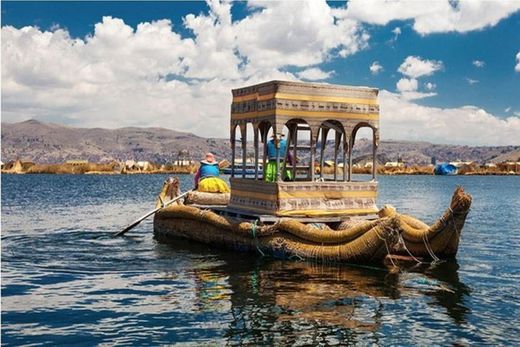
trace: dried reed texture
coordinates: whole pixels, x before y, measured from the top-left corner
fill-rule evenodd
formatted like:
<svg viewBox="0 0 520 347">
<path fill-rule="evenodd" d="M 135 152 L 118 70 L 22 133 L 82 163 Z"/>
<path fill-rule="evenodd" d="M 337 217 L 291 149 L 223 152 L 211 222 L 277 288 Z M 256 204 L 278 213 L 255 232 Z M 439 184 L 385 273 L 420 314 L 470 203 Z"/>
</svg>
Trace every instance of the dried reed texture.
<svg viewBox="0 0 520 347">
<path fill-rule="evenodd" d="M 213 193 L 193 191 L 188 194 L 185 200 L 185 204 L 211 205 L 228 205 L 230 198 L 230 193 Z"/>
<path fill-rule="evenodd" d="M 211 193 L 195 191 L 191 191 L 184 199 L 184 203 L 190 205 L 209 205 L 213 206 L 218 205 L 226 205 L 229 203 L 230 195 L 229 193 Z M 181 194 L 180 187 L 180 180 L 176 177 L 170 177 L 165 181 L 156 201 L 156 208 L 160 207 L 164 203 L 172 199 Z M 177 205 L 184 204 L 180 199 L 176 204 Z"/>
<path fill-rule="evenodd" d="M 178 196 L 181 195 L 180 184 L 180 180 L 176 177 L 169 177 L 163 184 L 163 186 L 159 194 L 157 199 L 155 208 L 158 208 L 164 206 L 164 204 Z M 182 201 L 178 200 L 178 201 L 174 202 L 175 205 L 183 205 Z"/>
<path fill-rule="evenodd" d="M 388 219 L 379 219 L 371 222 L 363 223 L 339 230 L 325 229 L 317 228 L 309 224 L 305 224 L 293 219 L 282 219 L 278 224 L 279 229 L 290 233 L 307 241 L 329 244 L 333 244 L 349 242 L 359 237 L 375 227 L 388 222 Z"/>
<path fill-rule="evenodd" d="M 249 222 L 233 223 L 228 219 L 213 212 L 189 206 L 171 206 L 160 211 L 155 215 L 154 226 L 155 233 L 161 236 L 179 236 L 198 241 L 230 248 L 252 250 L 256 249 L 262 252 L 287 257 L 296 257 L 308 259 L 317 259 L 327 262 L 342 262 L 365 263 L 382 261 L 388 253 L 390 248 L 396 245 L 398 238 L 393 218 L 381 219 L 367 225 L 359 226 L 350 229 L 338 231 L 317 228 L 291 219 L 285 219 L 273 225 L 267 225 L 257 226 Z"/>
<path fill-rule="evenodd" d="M 83 174 L 91 172 L 100 173 L 113 173 L 116 168 L 118 167 L 118 163 L 99 164 L 93 163 L 88 163 L 76 165 L 66 164 L 37 164 L 29 168 L 25 173 L 32 174 Z"/>
<path fill-rule="evenodd" d="M 290 254 L 306 259 L 313 259 L 325 262 L 337 262 L 366 263 L 381 262 L 389 253 L 389 249 L 397 243 L 398 236 L 393 225 L 393 221 L 390 219 L 385 222 L 379 224 L 368 230 L 356 238 L 344 243 L 329 244 L 319 243 L 314 243 L 302 239 L 292 234 L 285 235 L 279 237 L 279 242 L 278 249 L 282 248 Z"/>
<path fill-rule="evenodd" d="M 405 254 L 409 252 L 416 257 L 451 257 L 456 255 L 461 231 L 471 204 L 471 197 L 459 187 L 454 193 L 450 207 L 436 223 L 430 226 L 412 217 L 400 214 L 390 207 L 383 209 L 382 217 L 372 221 L 361 221 L 351 220 L 341 223 L 336 230 L 326 227 L 317 227 L 310 224 L 305 224 L 291 218 L 284 218 L 272 225 L 259 225 L 249 222 L 237 222 L 208 210 L 186 205 L 169 206 L 156 213 L 154 221 L 154 231 L 159 238 L 182 237 L 212 245 L 240 250 L 255 251 L 285 257 L 293 257 L 319 260 L 325 262 L 340 262 L 363 263 L 380 262 L 390 253 Z"/>
<path fill-rule="evenodd" d="M 234 222 L 209 210 L 204 210 L 192 206 L 180 205 L 178 206 L 169 206 L 156 213 L 155 220 L 167 220 L 171 222 L 170 227 L 174 230 L 179 226 L 177 223 L 182 220 L 188 220 L 195 221 L 196 225 L 192 231 L 194 235 L 200 232 L 204 233 L 205 228 L 210 226 L 215 227 L 219 230 L 217 233 L 227 233 L 232 235 L 243 236 L 250 238 L 259 237 L 272 234 L 277 231 L 275 225 L 268 225 L 256 226 L 253 232 L 253 224 L 248 222 Z"/>
<path fill-rule="evenodd" d="M 404 244 L 399 246 L 396 250 L 398 254 L 407 254 L 405 247 L 415 256 L 436 257 L 452 257 L 457 254 L 461 231 L 464 225 L 466 217 L 469 212 L 472 200 L 471 196 L 464 192 L 463 188 L 459 187 L 454 192 L 450 206 L 439 220 L 431 226 L 429 226 L 418 220 L 409 216 L 396 214 L 396 220 L 401 233 Z"/>
</svg>

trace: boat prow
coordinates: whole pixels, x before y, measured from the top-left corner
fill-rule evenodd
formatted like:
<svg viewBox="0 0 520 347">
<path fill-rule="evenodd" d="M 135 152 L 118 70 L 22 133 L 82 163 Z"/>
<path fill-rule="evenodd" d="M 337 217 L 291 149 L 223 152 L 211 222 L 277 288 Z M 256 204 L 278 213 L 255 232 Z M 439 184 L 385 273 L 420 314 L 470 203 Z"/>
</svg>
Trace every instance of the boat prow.
<svg viewBox="0 0 520 347">
<path fill-rule="evenodd" d="M 463 229 L 467 215 L 471 207 L 472 199 L 470 195 L 464 192 L 463 187 L 457 187 L 452 198 L 450 206 L 438 220 L 433 225 L 429 226 L 411 216 L 396 214 L 396 219 L 402 239 L 394 251 L 396 253 L 406 255 L 412 254 L 416 257 L 422 257 L 431 258 L 435 260 L 451 258 L 455 257 L 457 253 L 462 229 Z"/>
</svg>

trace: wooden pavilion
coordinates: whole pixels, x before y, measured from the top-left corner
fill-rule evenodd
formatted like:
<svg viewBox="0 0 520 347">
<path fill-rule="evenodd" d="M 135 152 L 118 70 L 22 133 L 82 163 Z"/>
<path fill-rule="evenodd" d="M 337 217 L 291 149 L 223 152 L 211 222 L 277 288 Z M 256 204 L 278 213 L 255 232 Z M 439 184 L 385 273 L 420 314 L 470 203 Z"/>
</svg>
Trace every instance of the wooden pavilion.
<svg viewBox="0 0 520 347">
<path fill-rule="evenodd" d="M 376 154 L 379 141 L 379 106 L 377 100 L 378 90 L 373 88 L 281 81 L 272 81 L 232 90 L 230 135 L 232 150 L 231 196 L 228 208 L 259 214 L 278 216 L 307 217 L 348 217 L 354 215 L 368 215 L 377 212 Z M 355 181 L 352 174 L 352 151 L 358 130 L 366 126 L 372 130 L 373 160 L 371 179 L 363 182 Z M 287 153 L 280 153 L 276 159 L 277 178 L 275 182 L 267 182 L 260 179 L 259 164 L 265 168 L 267 163 L 267 143 L 270 133 L 279 149 L 282 132 L 287 132 Z M 241 147 L 242 159 L 248 156 L 248 127 L 252 133 L 255 173 L 251 178 L 246 177 L 246 160 L 242 160 L 242 167 L 236 166 L 238 143 Z M 324 175 L 323 170 L 328 138 L 332 134 L 333 150 L 334 170 L 333 175 Z M 341 158 L 343 171 L 338 173 L 338 162 Z M 294 159 L 294 164 L 288 160 L 289 151 Z M 290 182 L 286 176 L 288 170 L 292 173 Z"/>
</svg>

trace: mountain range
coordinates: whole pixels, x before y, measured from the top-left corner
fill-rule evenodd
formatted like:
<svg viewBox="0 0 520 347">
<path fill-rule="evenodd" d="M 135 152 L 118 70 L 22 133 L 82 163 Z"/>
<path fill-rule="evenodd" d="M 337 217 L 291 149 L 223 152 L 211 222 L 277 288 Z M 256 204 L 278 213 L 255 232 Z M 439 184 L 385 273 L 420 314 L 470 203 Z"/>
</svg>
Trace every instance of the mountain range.
<svg viewBox="0 0 520 347">
<path fill-rule="evenodd" d="M 1 153 L 3 162 L 18 159 L 40 163 L 57 163 L 69 160 L 87 160 L 93 162 L 103 162 L 115 160 L 144 160 L 163 163 L 174 160 L 180 157 L 196 159 L 201 158 L 205 152 L 211 151 L 219 158 L 231 159 L 230 140 L 219 138 L 206 138 L 190 133 L 161 128 L 144 128 L 130 127 L 115 129 L 91 128 L 83 128 L 60 125 L 32 120 L 22 122 L 1 124 Z M 453 161 L 500 162 L 509 160 L 520 161 L 520 146 L 469 146 L 434 144 L 426 142 L 392 141 L 381 141 L 378 151 L 378 161 L 382 163 L 400 158 L 407 163 L 421 165 L 430 164 L 432 157 L 439 161 Z M 354 148 L 354 156 L 358 161 L 369 157 L 373 151 L 371 141 L 364 139 L 358 139 Z"/>
</svg>

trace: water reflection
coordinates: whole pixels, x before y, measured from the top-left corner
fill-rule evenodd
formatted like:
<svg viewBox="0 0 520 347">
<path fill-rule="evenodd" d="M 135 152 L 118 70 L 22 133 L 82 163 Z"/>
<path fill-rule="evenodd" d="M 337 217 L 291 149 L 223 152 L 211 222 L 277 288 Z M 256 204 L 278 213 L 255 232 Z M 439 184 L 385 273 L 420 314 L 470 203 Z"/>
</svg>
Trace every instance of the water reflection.
<svg viewBox="0 0 520 347">
<path fill-rule="evenodd" d="M 166 245 L 154 241 L 152 220 L 144 221 L 124 238 L 112 238 L 112 234 L 153 206 L 157 191 L 166 177 L 149 175 L 106 177 L 24 176 L 2 175 L 2 303 L 2 345 L 74 345 L 123 344 L 170 345 L 175 343 L 201 345 L 249 344 L 254 345 L 278 344 L 315 345 L 349 344 L 378 345 L 520 345 L 518 317 L 520 311 L 518 257 L 520 201 L 518 191 L 518 177 L 413 177 L 382 176 L 379 204 L 390 202 L 400 210 L 430 222 L 442 214 L 456 184 L 463 184 L 476 200 L 462 237 L 458 261 L 432 265 L 398 264 L 404 271 L 395 273 L 386 268 L 335 266 L 275 260 L 244 253 L 221 252 L 203 245 L 187 244 Z M 185 176 L 183 190 L 192 184 L 190 177 Z"/>
<path fill-rule="evenodd" d="M 449 316 L 459 325 L 466 323 L 466 316 L 470 314 L 470 310 L 465 304 L 465 299 L 471 294 L 471 289 L 460 280 L 458 271 L 459 265 L 455 260 L 431 264 L 426 264 L 404 267 L 405 273 L 400 275 L 401 281 L 406 285 L 410 285 L 414 288 L 418 288 L 422 293 L 431 297 L 434 301 L 433 303 L 445 308 Z M 412 279 L 410 283 L 406 281 Z"/>
<path fill-rule="evenodd" d="M 365 275 L 360 271 L 353 269 L 323 266 L 298 262 L 268 261 L 255 269 L 258 280 L 251 283 L 257 285 L 256 290 L 261 293 L 262 303 L 269 303 L 275 312 L 272 324 L 278 329 L 283 329 L 285 336 L 280 339 L 284 342 L 292 343 L 295 338 L 304 338 L 308 340 L 315 341 L 328 335 L 335 331 L 340 333 L 344 339 L 352 334 L 350 330 L 354 329 L 366 332 L 374 332 L 379 328 L 383 305 L 379 298 L 385 295 L 377 284 L 383 278 L 375 273 L 369 273 Z M 304 336 L 298 332 L 307 331 Z"/>
<path fill-rule="evenodd" d="M 206 254 L 215 255 L 215 250 L 209 250 L 206 246 L 189 244 L 184 241 L 177 241 L 175 245 L 167 245 L 173 248 L 174 253 L 187 252 L 200 255 L 200 259 L 205 259 L 204 264 L 196 264 L 193 273 L 198 309 L 207 312 L 225 310 L 232 314 L 225 335 L 229 343 L 262 344 L 275 344 L 357 343 L 364 341 L 378 342 L 386 325 L 394 323 L 396 319 L 393 307 L 400 299 L 427 296 L 432 299 L 430 304 L 436 312 L 439 307 L 458 325 L 464 324 L 466 315 L 470 312 L 463 302 L 471 290 L 459 279 L 457 262 L 449 262 L 433 265 L 409 266 L 401 265 L 402 272 L 396 273 L 383 268 L 342 265 L 328 265 L 305 262 L 279 260 L 259 257 L 251 254 L 217 253 L 220 261 L 216 264 L 208 263 Z"/>
</svg>

